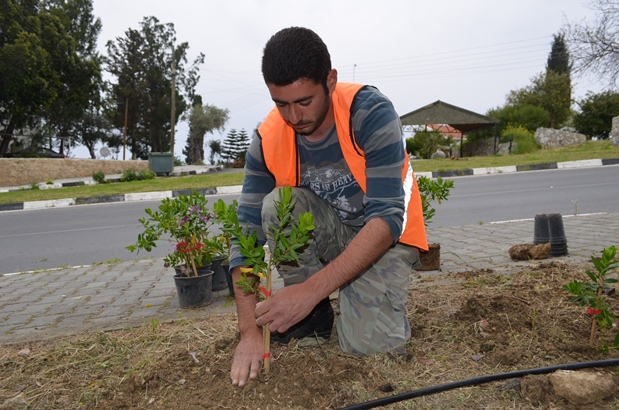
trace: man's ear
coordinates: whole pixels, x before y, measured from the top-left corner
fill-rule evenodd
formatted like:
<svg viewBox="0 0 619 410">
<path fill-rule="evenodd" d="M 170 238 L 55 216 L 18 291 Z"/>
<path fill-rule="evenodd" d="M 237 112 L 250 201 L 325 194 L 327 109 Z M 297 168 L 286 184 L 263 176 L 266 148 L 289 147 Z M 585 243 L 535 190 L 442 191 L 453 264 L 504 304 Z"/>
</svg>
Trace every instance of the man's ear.
<svg viewBox="0 0 619 410">
<path fill-rule="evenodd" d="M 327 79 L 327 86 L 331 95 L 334 91 L 337 83 L 337 74 L 338 74 L 336 69 L 332 69 L 329 73 Z"/>
</svg>

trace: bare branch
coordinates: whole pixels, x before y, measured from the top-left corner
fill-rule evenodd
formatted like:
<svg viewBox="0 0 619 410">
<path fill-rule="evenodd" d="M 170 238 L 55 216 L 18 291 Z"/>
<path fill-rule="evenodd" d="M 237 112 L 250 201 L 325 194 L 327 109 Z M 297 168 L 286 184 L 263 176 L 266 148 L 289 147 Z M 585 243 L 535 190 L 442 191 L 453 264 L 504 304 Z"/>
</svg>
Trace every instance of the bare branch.
<svg viewBox="0 0 619 410">
<path fill-rule="evenodd" d="M 574 62 L 574 73 L 581 76 L 586 73 L 591 73 L 599 79 L 608 83 L 608 88 L 616 88 L 619 77 L 619 0 L 591 0 L 589 4 L 590 8 L 596 11 L 595 21 L 591 23 L 583 20 L 579 23 L 566 22 L 565 27 L 566 36 L 571 48 L 571 55 Z"/>
</svg>

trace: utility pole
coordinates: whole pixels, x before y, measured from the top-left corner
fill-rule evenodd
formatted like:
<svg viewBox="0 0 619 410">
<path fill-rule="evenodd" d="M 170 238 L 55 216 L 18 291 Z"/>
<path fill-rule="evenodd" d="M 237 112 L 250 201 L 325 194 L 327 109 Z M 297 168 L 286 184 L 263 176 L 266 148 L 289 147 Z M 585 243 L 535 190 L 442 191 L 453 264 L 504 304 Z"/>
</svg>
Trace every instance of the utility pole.
<svg viewBox="0 0 619 410">
<path fill-rule="evenodd" d="M 127 137 L 127 133 L 128 113 L 128 108 L 129 100 L 127 95 L 126 100 L 125 109 L 124 130 L 123 135 L 124 133 L 123 140 L 123 160 L 127 159 L 126 158 L 126 153 Z"/>
<path fill-rule="evenodd" d="M 175 127 L 175 106 L 176 84 L 176 65 L 174 53 L 173 49 L 172 58 L 173 58 L 172 63 L 172 74 L 171 97 L 171 126 L 170 151 L 172 155 L 172 162 L 174 162 Z"/>
<path fill-rule="evenodd" d="M 353 67 L 353 78 L 352 83 L 356 82 L 355 81 L 355 72 L 357 64 L 355 63 Z"/>
</svg>

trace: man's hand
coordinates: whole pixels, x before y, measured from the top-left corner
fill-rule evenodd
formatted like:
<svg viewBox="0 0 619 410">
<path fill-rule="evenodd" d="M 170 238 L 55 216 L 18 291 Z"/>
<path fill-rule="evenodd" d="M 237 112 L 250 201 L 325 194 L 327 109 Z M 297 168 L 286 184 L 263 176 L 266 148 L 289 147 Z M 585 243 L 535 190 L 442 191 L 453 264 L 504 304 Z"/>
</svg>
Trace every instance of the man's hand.
<svg viewBox="0 0 619 410">
<path fill-rule="evenodd" d="M 258 327 L 258 332 L 253 332 L 242 337 L 236 348 L 231 369 L 231 379 L 234 386 L 244 387 L 249 379 L 253 380 L 257 378 L 260 370 L 262 358 L 264 351 L 262 332 Z"/>
<path fill-rule="evenodd" d="M 240 336 L 240 341 L 236 348 L 230 374 L 233 385 L 242 387 L 247 383 L 248 379 L 256 379 L 260 370 L 260 366 L 264 352 L 264 348 L 262 334 L 262 329 L 255 324 L 254 310 L 256 306 L 257 298 L 254 293 L 245 293 L 240 285 L 236 284 L 241 279 L 241 274 L 240 267 L 235 267 L 232 271 L 232 279 L 235 284 L 235 292 Z"/>
<path fill-rule="evenodd" d="M 306 317 L 323 298 L 318 297 L 316 293 L 307 290 L 305 284 L 296 284 L 279 289 L 275 294 L 264 301 L 257 304 L 255 309 L 256 325 L 261 326 L 268 324 L 270 332 L 277 332 L 282 333 Z"/>
</svg>

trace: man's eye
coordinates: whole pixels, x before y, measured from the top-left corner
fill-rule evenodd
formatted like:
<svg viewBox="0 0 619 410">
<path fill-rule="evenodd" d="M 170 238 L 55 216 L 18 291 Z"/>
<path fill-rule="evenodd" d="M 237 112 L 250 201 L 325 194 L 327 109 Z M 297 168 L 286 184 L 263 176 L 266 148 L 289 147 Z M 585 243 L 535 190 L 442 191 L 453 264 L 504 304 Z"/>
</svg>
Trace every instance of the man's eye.
<svg viewBox="0 0 619 410">
<path fill-rule="evenodd" d="M 310 105 L 311 101 L 303 101 L 305 102 L 301 102 L 300 105 L 304 107 L 306 107 Z"/>
</svg>

